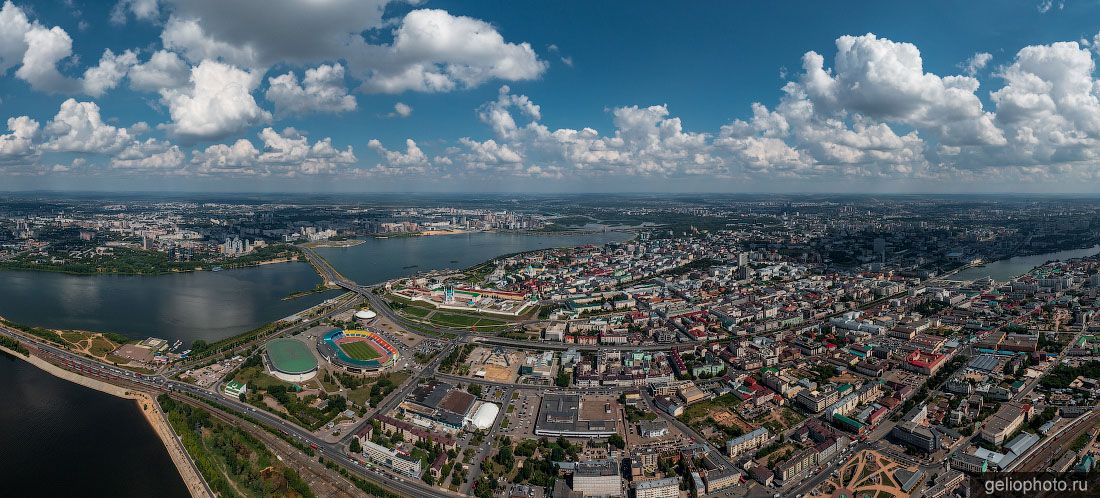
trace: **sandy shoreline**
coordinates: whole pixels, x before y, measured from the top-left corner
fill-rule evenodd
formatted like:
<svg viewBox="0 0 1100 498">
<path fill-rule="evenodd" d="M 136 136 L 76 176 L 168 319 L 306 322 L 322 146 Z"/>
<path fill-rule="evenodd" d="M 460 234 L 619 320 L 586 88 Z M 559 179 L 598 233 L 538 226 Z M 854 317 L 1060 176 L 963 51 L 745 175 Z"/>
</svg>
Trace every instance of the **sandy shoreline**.
<svg viewBox="0 0 1100 498">
<path fill-rule="evenodd" d="M 426 230 L 418 233 L 421 236 L 431 236 L 452 235 L 465 234 L 470 232 L 463 230 Z"/>
<path fill-rule="evenodd" d="M 276 259 L 265 260 L 256 262 L 254 266 L 263 266 L 273 264 L 277 264 L 301 261 L 297 258 L 274 258 Z M 243 266 L 239 267 L 233 267 L 229 269 L 247 268 L 250 266 Z"/>
<path fill-rule="evenodd" d="M 200 475 L 180 442 L 173 433 L 166 417 L 160 410 L 152 394 L 124 388 L 100 380 L 87 377 L 65 370 L 34 355 L 26 356 L 0 346 L 1 350 L 26 361 L 32 365 L 56 377 L 117 397 L 133 400 L 164 445 L 193 498 L 213 498 Z"/>
<path fill-rule="evenodd" d="M 336 241 L 321 241 L 302 244 L 306 247 L 313 248 L 340 248 L 353 247 L 364 243 L 365 241 L 361 239 L 346 239 L 348 240 Z"/>
</svg>

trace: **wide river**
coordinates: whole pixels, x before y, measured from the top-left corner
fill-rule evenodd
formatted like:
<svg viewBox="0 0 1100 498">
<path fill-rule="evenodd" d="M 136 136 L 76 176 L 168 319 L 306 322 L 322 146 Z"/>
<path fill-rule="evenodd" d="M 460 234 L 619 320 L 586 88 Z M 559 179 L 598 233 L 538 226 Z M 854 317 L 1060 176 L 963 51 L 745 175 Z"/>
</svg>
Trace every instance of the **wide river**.
<svg viewBox="0 0 1100 498">
<path fill-rule="evenodd" d="M 309 264 L 303 263 L 285 263 L 215 272 L 199 272 L 151 276 L 71 275 L 41 272 L 0 272 L 0 315 L 17 323 L 53 328 L 116 332 L 137 338 L 158 337 L 174 341 L 179 339 L 189 346 L 196 339 L 211 341 L 234 335 L 294 313 L 339 293 L 335 291 L 289 300 L 282 299 L 293 292 L 311 289 L 322 281 Z"/>
<path fill-rule="evenodd" d="M 490 233 L 478 233 L 381 239 L 367 239 L 357 246 L 338 248 L 318 248 L 317 252 L 345 276 L 361 284 L 372 284 L 426 270 L 449 268 L 464 268 L 502 255 L 540 249 L 577 246 L 589 244 L 602 244 L 627 240 L 634 235 L 626 232 L 600 232 L 587 234 L 533 235 Z"/>
<path fill-rule="evenodd" d="M 5 398 L 0 407 L 0 468 L 5 478 L 2 496 L 98 496 L 175 498 L 189 495 L 164 447 L 130 400 L 120 399 L 55 378 L 22 361 L 0 354 L 0 385 L 5 387 Z M 300 262 L 242 269 L 157 276 L 79 276 L 39 272 L 0 272 L 0 316 L 28 325 L 118 332 L 135 337 L 152 336 L 189 343 L 195 339 L 218 340 L 289 315 L 338 294 L 337 290 L 287 301 L 281 299 L 293 292 L 311 289 L 321 281 L 309 265 Z M 534 236 L 479 233 L 458 235 L 381 239 L 369 239 L 357 247 L 320 250 L 344 275 L 366 284 L 434 268 L 464 267 L 508 253 L 544 248 L 594 244 L 628 239 L 629 233 L 612 233 Z"/>
<path fill-rule="evenodd" d="M 1049 261 L 1074 259 L 1100 254 L 1100 245 L 1088 248 L 1060 251 L 1035 255 L 1015 257 L 988 263 L 984 266 L 969 268 L 950 277 L 951 280 L 974 280 L 987 277 L 999 282 L 1005 282 L 1027 273 L 1032 269 Z"/>
<path fill-rule="evenodd" d="M 21 360 L 0 352 L 0 385 L 4 386 L 4 400 L 0 408 L 0 467 L 3 471 L 3 496 L 70 496 L 186 498 L 190 495 L 162 443 L 131 400 L 122 399 L 57 378 Z"/>
</svg>

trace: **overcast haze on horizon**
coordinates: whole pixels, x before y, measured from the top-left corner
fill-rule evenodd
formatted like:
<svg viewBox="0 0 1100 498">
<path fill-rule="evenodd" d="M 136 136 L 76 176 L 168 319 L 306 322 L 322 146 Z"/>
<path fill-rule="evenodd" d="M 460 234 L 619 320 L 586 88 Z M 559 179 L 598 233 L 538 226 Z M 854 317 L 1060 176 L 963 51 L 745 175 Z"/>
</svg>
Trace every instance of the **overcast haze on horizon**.
<svg viewBox="0 0 1100 498">
<path fill-rule="evenodd" d="M 1100 54 L 1100 3 L 1094 2 L 840 2 L 693 3 L 325 0 L 135 0 L 105 1 L 5 1 L 0 12 L 0 126 L 0 190 L 39 190 L 355 192 L 397 191 L 580 192 L 1097 192 L 1100 185 L 1100 86 L 1095 63 Z"/>
</svg>

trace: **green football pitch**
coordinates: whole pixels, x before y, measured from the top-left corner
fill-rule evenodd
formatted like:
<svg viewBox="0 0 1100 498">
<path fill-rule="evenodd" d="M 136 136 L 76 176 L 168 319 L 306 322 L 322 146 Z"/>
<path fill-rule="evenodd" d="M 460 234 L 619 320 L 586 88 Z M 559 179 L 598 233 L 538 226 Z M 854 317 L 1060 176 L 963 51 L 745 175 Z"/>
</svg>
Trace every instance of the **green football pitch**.
<svg viewBox="0 0 1100 498">
<path fill-rule="evenodd" d="M 340 344 L 341 349 L 352 359 L 361 360 L 369 360 L 377 358 L 380 356 L 378 352 L 369 345 L 367 341 L 357 341 Z"/>
</svg>

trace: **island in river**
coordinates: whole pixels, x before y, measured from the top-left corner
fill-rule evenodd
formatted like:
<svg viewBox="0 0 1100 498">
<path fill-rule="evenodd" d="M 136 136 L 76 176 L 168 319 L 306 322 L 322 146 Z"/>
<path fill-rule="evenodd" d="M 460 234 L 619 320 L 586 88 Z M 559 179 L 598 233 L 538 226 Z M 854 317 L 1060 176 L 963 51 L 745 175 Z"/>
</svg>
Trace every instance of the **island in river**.
<svg viewBox="0 0 1100 498">
<path fill-rule="evenodd" d="M 102 253 L 98 251 L 78 259 L 53 254 L 45 248 L 39 251 L 22 253 L 0 262 L 0 270 L 20 270 L 54 272 L 75 275 L 156 275 L 217 269 L 239 268 L 295 261 L 301 258 L 300 250 L 292 245 L 279 244 L 257 248 L 249 253 L 230 257 L 211 254 L 193 259 L 183 260 L 171 259 L 167 253 L 122 246 L 112 247 L 108 246 Z"/>
<path fill-rule="evenodd" d="M 0 315 L 28 326 L 117 332 L 133 338 L 153 336 L 170 339 L 218 341 L 279 319 L 338 295 L 338 291 L 328 291 L 287 301 L 282 298 L 296 292 L 315 288 L 321 279 L 310 266 L 302 262 L 214 272 L 198 272 L 137 276 L 109 275 L 74 275 L 52 272 L 0 271 Z M 132 402 L 69 383 L 6 355 L 0 359 L 0 380 L 16 391 L 0 409 L 0 419 L 8 430 L 0 435 L 0 464 L 13 472 L 16 495 L 163 496 L 187 496 L 187 491 L 163 446 Z M 368 239 L 353 247 L 319 249 L 326 258 L 339 251 L 340 271 L 370 283 L 411 274 L 422 269 L 469 266 L 506 254 L 529 250 L 627 240 L 633 234 L 619 233 L 545 236 L 479 233 L 431 237 Z M 51 479 L 48 488 L 32 488 L 37 476 L 52 475 L 58 462 L 83 462 L 72 479 Z M 37 445 L 28 451 L 27 440 Z"/>
</svg>

